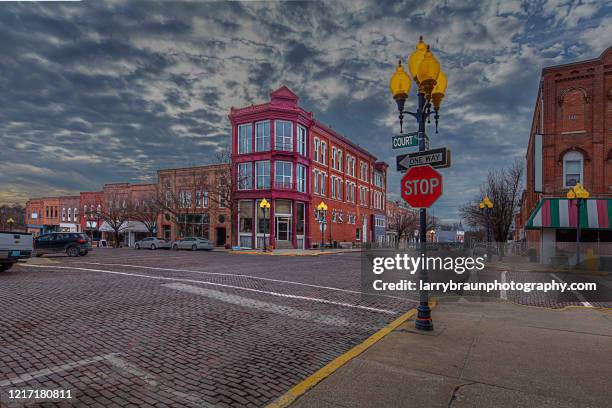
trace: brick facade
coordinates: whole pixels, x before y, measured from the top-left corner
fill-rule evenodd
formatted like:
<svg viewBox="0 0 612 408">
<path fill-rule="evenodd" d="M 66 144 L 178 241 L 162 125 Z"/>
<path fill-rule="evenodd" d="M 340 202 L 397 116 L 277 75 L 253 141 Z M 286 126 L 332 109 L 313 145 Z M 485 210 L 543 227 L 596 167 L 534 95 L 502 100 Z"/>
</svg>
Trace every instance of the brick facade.
<svg viewBox="0 0 612 408">
<path fill-rule="evenodd" d="M 231 108 L 229 116 L 232 126 L 232 169 L 235 179 L 237 207 L 235 244 L 245 247 L 263 248 L 264 235 L 271 246 L 278 248 L 308 248 L 322 241 L 333 242 L 364 243 L 385 235 L 386 165 L 344 136 L 315 120 L 314 115 L 299 107 L 299 98 L 284 85 L 270 94 L 270 102 L 239 108 Z M 321 201 L 328 205 L 327 226 L 323 239 L 315 215 L 316 207 Z M 265 215 L 258 205 L 264 197 L 270 202 L 271 208 Z"/>
<path fill-rule="evenodd" d="M 517 224 L 517 238 L 527 237 L 528 241 L 535 242 L 540 241 L 540 231 L 527 231 L 524 236 L 523 227 L 540 199 L 544 197 L 565 197 L 568 187 L 578 180 L 587 188 L 593 197 L 612 197 L 612 46 L 595 59 L 545 68 L 543 70 L 534 112 L 526 158 L 527 163 L 526 174 L 527 179 L 519 216 L 514 220 Z M 542 134 L 542 192 L 535 191 L 535 164 L 535 134 Z M 574 168 L 570 158 L 576 163 Z"/>
</svg>

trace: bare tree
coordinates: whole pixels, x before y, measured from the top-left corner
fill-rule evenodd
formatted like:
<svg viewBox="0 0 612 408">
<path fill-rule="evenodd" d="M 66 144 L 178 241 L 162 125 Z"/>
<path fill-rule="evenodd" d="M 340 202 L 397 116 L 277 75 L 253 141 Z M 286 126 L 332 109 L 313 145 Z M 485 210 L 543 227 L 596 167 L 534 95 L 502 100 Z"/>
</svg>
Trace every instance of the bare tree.
<svg viewBox="0 0 612 408">
<path fill-rule="evenodd" d="M 142 223 L 148 231 L 150 236 L 155 236 L 157 229 L 158 218 L 163 209 L 163 200 L 162 198 L 163 194 L 157 187 L 151 197 L 147 197 L 140 202 L 132 204 L 131 218 Z"/>
<path fill-rule="evenodd" d="M 104 206 L 99 207 L 96 211 L 97 218 L 105 222 L 113 231 L 114 245 L 116 248 L 120 246 L 120 238 L 121 234 L 127 227 L 133 212 L 132 204 L 127 197 L 116 192 L 112 192 Z"/>
<path fill-rule="evenodd" d="M 479 203 L 485 195 L 489 197 L 493 204 L 490 214 L 489 221 L 491 230 L 496 241 L 503 243 L 508 239 L 515 215 L 520 203 L 520 197 L 524 170 L 522 164 L 518 161 L 507 168 L 496 170 L 491 170 L 488 175 L 485 183 L 481 186 L 479 195 L 459 209 L 462 218 L 469 225 L 473 227 L 486 228 L 486 214 L 479 207 Z"/>
<path fill-rule="evenodd" d="M 253 182 L 249 176 L 242 177 L 238 174 L 233 174 L 233 170 L 231 164 L 231 149 L 225 145 L 215 156 L 215 164 L 221 165 L 215 170 L 213 178 L 209 180 L 207 188 L 210 192 L 211 201 L 215 203 L 218 208 L 225 208 L 229 209 L 230 215 L 230 227 L 232 232 L 237 230 L 236 225 L 237 221 L 238 201 L 235 194 L 244 183 Z"/>
<path fill-rule="evenodd" d="M 414 231 L 418 229 L 419 223 L 419 219 L 418 212 L 407 208 L 402 207 L 399 203 L 397 207 L 390 218 L 389 223 L 390 229 L 395 230 L 397 235 L 395 245 L 398 248 L 402 239 L 407 241 L 414 233 Z"/>
</svg>

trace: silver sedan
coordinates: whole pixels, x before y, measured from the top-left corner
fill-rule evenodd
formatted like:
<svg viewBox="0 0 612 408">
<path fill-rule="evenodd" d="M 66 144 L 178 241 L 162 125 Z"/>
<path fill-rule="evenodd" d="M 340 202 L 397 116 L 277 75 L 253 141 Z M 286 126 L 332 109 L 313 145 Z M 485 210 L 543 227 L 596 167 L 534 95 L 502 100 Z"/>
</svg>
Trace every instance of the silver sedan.
<svg viewBox="0 0 612 408">
<path fill-rule="evenodd" d="M 181 239 L 177 240 L 172 243 L 172 249 L 175 250 L 183 249 L 196 250 L 204 250 L 211 251 L 214 247 L 213 242 L 205 238 L 195 237 L 186 237 Z"/>
<path fill-rule="evenodd" d="M 170 242 L 166 241 L 166 240 L 155 237 L 146 237 L 139 241 L 135 242 L 134 247 L 135 249 L 139 249 L 144 248 L 153 250 L 161 248 L 165 249 L 169 249 L 171 246 Z"/>
</svg>

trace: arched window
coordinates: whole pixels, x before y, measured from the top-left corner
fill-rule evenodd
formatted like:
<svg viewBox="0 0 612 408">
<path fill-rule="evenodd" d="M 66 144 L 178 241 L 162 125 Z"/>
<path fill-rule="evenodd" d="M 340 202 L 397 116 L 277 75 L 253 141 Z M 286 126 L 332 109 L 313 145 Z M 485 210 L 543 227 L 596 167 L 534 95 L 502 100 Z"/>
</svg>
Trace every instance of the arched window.
<svg viewBox="0 0 612 408">
<path fill-rule="evenodd" d="M 578 183 L 583 183 L 583 165 L 584 161 L 583 156 L 580 152 L 575 151 L 571 151 L 566 153 L 563 157 L 563 173 L 564 187 L 569 188 L 574 186 Z"/>
</svg>

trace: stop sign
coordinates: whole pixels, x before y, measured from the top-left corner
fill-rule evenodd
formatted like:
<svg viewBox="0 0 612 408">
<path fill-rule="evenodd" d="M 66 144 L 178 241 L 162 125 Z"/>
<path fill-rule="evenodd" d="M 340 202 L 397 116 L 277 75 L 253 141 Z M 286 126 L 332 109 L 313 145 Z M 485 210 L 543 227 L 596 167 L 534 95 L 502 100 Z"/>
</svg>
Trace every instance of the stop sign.
<svg viewBox="0 0 612 408">
<path fill-rule="evenodd" d="M 401 184 L 401 194 L 403 199 L 411 206 L 415 208 L 429 208 L 442 194 L 442 175 L 429 165 L 410 167 L 402 179 Z"/>
</svg>

